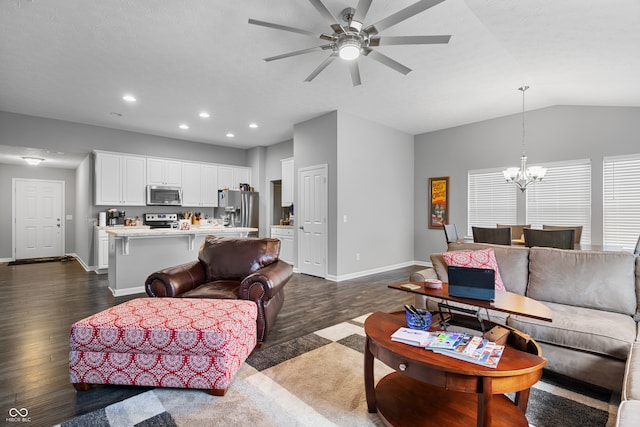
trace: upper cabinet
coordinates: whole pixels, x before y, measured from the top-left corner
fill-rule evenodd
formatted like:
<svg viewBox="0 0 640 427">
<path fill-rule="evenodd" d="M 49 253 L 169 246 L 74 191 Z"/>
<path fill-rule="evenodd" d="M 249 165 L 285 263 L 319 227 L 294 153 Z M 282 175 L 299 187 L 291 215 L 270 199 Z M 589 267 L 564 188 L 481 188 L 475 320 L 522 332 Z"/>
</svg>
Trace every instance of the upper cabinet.
<svg viewBox="0 0 640 427">
<path fill-rule="evenodd" d="M 251 169 L 247 167 L 233 166 L 218 166 L 218 189 L 228 189 L 235 190 L 239 189 L 239 184 L 244 183 L 251 184 Z"/>
<path fill-rule="evenodd" d="M 178 186 L 182 186 L 182 162 L 175 160 L 155 158 L 147 158 L 147 174 L 146 181 L 147 185 L 155 185 Z"/>
<path fill-rule="evenodd" d="M 289 158 L 281 160 L 282 173 L 281 190 L 281 206 L 286 207 L 291 206 L 294 202 L 294 158 Z"/>
<path fill-rule="evenodd" d="M 182 206 L 189 207 L 218 207 L 218 202 L 217 192 L 218 188 L 218 166 L 209 164 L 182 162 L 182 178 L 183 200 Z"/>
<path fill-rule="evenodd" d="M 142 206 L 146 205 L 145 187 L 146 177 L 146 157 L 96 152 L 95 159 L 95 205 L 101 205 L 120 206 L 124 205 L 133 206 Z"/>
</svg>

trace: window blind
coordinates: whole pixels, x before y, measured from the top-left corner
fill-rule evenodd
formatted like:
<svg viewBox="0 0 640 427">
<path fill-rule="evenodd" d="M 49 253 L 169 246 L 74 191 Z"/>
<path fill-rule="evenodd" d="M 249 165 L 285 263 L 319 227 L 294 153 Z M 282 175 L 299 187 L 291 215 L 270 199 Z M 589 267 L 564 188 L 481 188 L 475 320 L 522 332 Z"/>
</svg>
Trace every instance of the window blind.
<svg viewBox="0 0 640 427">
<path fill-rule="evenodd" d="M 472 226 L 483 227 L 496 227 L 497 223 L 508 224 L 515 224 L 517 216 L 517 191 L 514 185 L 506 182 L 503 174 L 501 170 L 468 171 L 468 223 L 467 236 L 472 236 Z"/>
<path fill-rule="evenodd" d="M 591 163 L 589 159 L 567 162 L 560 162 L 541 165 L 547 169 L 545 177 L 542 181 L 531 184 L 526 190 L 526 223 L 531 224 L 533 228 L 540 228 L 544 225 L 569 226 L 583 226 L 581 244 L 590 244 L 591 240 Z"/>
<path fill-rule="evenodd" d="M 640 154 L 626 156 L 604 157 L 603 162 L 603 245 L 609 245 L 622 246 L 623 248 L 633 250 L 640 235 Z"/>
</svg>

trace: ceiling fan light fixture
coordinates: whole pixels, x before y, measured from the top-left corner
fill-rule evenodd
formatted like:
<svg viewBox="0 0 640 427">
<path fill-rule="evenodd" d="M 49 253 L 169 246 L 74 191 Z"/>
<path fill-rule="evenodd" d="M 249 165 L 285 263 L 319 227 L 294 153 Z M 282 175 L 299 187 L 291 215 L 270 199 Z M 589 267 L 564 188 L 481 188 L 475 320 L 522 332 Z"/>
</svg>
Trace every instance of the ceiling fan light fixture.
<svg viewBox="0 0 640 427">
<path fill-rule="evenodd" d="M 352 60 L 357 59 L 360 53 L 362 46 L 362 41 L 360 36 L 353 34 L 346 34 L 339 38 L 337 43 L 337 47 L 340 58 L 346 60 Z"/>
</svg>

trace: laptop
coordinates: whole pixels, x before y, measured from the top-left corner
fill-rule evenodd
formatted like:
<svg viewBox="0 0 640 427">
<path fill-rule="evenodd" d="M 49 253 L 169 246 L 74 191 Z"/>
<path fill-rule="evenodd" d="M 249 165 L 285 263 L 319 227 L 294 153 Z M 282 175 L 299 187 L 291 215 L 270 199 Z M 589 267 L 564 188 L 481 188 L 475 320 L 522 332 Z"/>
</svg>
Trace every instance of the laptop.
<svg viewBox="0 0 640 427">
<path fill-rule="evenodd" d="M 450 296 L 491 301 L 495 300 L 495 271 L 491 269 L 487 269 L 466 267 L 448 266 L 448 292 Z"/>
</svg>

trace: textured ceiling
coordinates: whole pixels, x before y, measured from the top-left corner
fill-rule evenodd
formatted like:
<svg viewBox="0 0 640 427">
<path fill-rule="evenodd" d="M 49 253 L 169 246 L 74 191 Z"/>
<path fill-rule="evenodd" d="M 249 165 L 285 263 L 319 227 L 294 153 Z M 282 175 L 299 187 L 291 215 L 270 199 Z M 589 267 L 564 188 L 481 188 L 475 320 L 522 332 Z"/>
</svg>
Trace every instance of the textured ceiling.
<svg viewBox="0 0 640 427">
<path fill-rule="evenodd" d="M 303 0 L 247 0 L 225 1 L 199 0 L 0 0 L 0 110 L 243 148 L 277 143 L 292 138 L 294 124 L 337 109 L 413 134 L 417 134 L 516 113 L 521 109 L 520 85 L 528 83 L 527 109 L 564 105 L 640 106 L 640 0 L 561 0 L 448 0 L 386 30 L 379 35 L 453 35 L 448 45 L 381 46 L 376 49 L 414 70 L 405 76 L 367 57 L 359 59 L 362 86 L 352 87 L 348 66 L 337 59 L 312 82 L 303 81 L 329 54 L 321 51 L 267 63 L 263 58 L 326 43 L 307 36 L 248 24 L 250 18 L 326 33 L 332 32 L 311 3 Z M 415 2 L 411 0 L 374 0 L 364 25 L 377 21 Z M 323 1 L 335 16 L 347 6 L 355 6 L 358 0 L 327 0 Z M 129 106 L 120 99 L 124 93 L 135 93 L 139 102 Z M 212 113 L 206 121 L 196 116 L 201 109 Z M 233 140 L 224 136 L 229 130 L 237 134 Z M 259 129 L 249 129 L 249 122 L 259 123 Z M 185 131 L 177 127 L 184 122 L 191 127 Z"/>
</svg>

